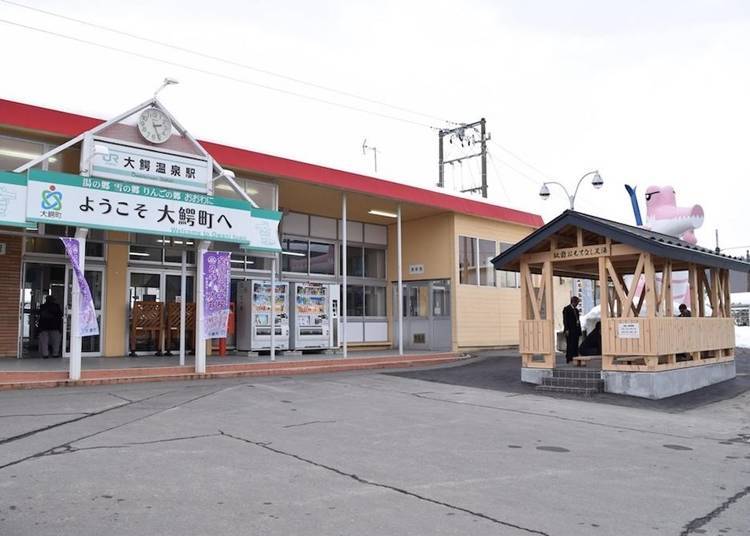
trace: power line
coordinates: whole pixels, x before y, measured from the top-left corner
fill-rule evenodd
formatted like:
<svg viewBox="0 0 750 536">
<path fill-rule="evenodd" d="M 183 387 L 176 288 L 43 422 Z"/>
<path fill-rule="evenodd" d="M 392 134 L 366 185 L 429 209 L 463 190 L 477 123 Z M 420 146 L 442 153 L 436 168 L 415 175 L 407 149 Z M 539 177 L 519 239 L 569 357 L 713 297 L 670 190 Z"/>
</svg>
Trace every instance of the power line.
<svg viewBox="0 0 750 536">
<path fill-rule="evenodd" d="M 521 163 L 537 173 L 546 179 L 549 175 L 545 173 L 535 166 L 531 164 L 506 147 L 498 143 L 498 142 L 491 138 L 489 141 L 497 147 L 511 156 Z"/>
<path fill-rule="evenodd" d="M 196 67 L 186 64 L 152 56 L 64 34 L 0 18 L 0 23 L 6 24 L 76 42 L 128 55 L 185 69 L 207 75 L 288 95 L 354 111 L 435 130 L 439 130 L 439 128 L 429 124 L 400 117 L 393 115 L 366 109 L 296 92 L 209 70 Z"/>
<path fill-rule="evenodd" d="M 112 27 L 99 24 L 47 10 L 31 6 L 10 0 L 0 0 L 0 2 L 47 15 L 120 35 L 130 38 L 172 49 L 181 52 L 190 54 L 214 61 L 241 68 L 325 91 L 415 115 L 447 123 L 458 125 L 459 123 L 430 114 L 414 110 L 350 92 L 334 88 L 254 66 L 244 63 L 228 59 L 171 43 L 149 38 Z"/>
<path fill-rule="evenodd" d="M 498 181 L 507 199 L 509 204 L 512 204 L 512 200 L 508 190 L 507 189 L 500 173 L 498 169 L 493 156 L 491 152 L 488 151 L 488 154 L 491 165 L 495 173 L 497 181 Z"/>
</svg>

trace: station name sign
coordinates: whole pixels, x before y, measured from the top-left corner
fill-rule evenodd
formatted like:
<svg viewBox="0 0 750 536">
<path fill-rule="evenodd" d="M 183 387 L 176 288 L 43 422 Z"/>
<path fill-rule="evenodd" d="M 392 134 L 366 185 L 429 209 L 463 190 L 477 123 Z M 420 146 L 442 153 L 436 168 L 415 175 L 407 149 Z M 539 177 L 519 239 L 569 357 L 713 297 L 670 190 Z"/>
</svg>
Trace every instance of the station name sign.
<svg viewBox="0 0 750 536">
<path fill-rule="evenodd" d="M 88 168 L 85 159 L 90 159 L 92 175 L 100 178 L 124 181 L 132 183 L 203 193 L 211 193 L 212 167 L 211 158 L 162 149 L 147 148 L 103 138 L 94 138 L 94 143 L 86 144 L 82 156 L 82 169 Z M 95 153 L 94 146 L 106 148 L 106 153 Z"/>
<path fill-rule="evenodd" d="M 611 254 L 611 247 L 605 244 L 595 245 L 577 247 L 556 249 L 552 251 L 552 260 L 558 260 L 584 259 L 608 256 Z"/>
<path fill-rule="evenodd" d="M 60 173 L 31 170 L 28 176 L 26 203 L 26 220 L 89 228 L 237 243 L 245 248 L 269 251 L 280 251 L 278 235 L 279 212 L 254 208 L 245 201 L 176 190 L 154 186 Z"/>
</svg>

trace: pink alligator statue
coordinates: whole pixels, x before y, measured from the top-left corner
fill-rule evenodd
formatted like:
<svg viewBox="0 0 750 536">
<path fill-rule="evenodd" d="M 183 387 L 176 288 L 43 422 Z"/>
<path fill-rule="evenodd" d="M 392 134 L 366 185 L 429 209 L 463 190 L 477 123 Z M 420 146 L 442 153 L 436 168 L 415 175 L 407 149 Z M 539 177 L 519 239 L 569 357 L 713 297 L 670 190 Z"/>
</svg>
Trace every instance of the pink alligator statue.
<svg viewBox="0 0 750 536">
<path fill-rule="evenodd" d="M 647 211 L 647 217 L 644 227 L 656 232 L 679 237 L 683 240 L 693 244 L 697 244 L 697 239 L 693 231 L 703 225 L 704 211 L 700 205 L 694 205 L 690 207 L 677 207 L 675 192 L 671 186 L 648 186 L 645 195 Z"/>
</svg>

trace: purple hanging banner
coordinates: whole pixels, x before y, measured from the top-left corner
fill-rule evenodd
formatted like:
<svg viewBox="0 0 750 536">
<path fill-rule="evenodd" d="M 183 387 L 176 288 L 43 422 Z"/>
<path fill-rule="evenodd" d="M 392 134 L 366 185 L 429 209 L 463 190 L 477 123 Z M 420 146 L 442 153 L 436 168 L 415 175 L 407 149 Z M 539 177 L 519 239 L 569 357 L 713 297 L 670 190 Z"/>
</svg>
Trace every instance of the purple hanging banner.
<svg viewBox="0 0 750 536">
<path fill-rule="evenodd" d="M 227 328 L 230 309 L 230 291 L 231 271 L 230 252 L 206 251 L 203 255 L 203 319 L 201 329 L 202 339 L 223 338 L 227 337 Z"/>
<path fill-rule="evenodd" d="M 99 328 L 93 301 L 89 286 L 79 265 L 80 255 L 79 241 L 75 238 L 60 237 L 63 243 L 67 254 L 72 266 L 79 288 L 78 327 L 78 333 L 72 335 L 85 336 L 99 335 Z"/>
</svg>

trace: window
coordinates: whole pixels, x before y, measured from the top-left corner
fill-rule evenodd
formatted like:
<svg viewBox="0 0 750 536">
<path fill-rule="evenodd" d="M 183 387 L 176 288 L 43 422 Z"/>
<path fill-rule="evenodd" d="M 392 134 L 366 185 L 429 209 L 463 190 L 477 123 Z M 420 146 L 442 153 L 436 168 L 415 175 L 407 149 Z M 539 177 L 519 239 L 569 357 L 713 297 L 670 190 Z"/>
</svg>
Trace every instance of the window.
<svg viewBox="0 0 750 536">
<path fill-rule="evenodd" d="M 347 276 L 352 277 L 363 277 L 364 273 L 363 268 L 363 247 L 357 246 L 347 245 L 346 257 L 347 261 Z"/>
<path fill-rule="evenodd" d="M 365 272 L 364 276 L 368 278 L 379 279 L 385 279 L 386 276 L 385 271 L 385 250 L 381 249 L 368 248 L 364 248 L 364 266 Z"/>
<path fill-rule="evenodd" d="M 40 224 L 36 236 L 31 236 L 26 239 L 26 251 L 32 253 L 64 255 L 65 251 L 63 244 L 58 237 L 71 237 L 75 236 L 76 227 L 50 224 Z M 90 229 L 87 235 L 86 242 L 86 257 L 103 258 L 105 237 L 104 231 L 100 230 Z"/>
<path fill-rule="evenodd" d="M 386 317 L 386 291 L 385 287 L 373 286 L 365 286 L 365 316 L 372 317 Z"/>
<path fill-rule="evenodd" d="M 495 286 L 495 271 L 491 261 L 496 255 L 496 241 L 479 239 L 478 241 L 479 267 L 479 282 L 481 286 Z"/>
<path fill-rule="evenodd" d="M 476 239 L 459 235 L 459 282 L 462 284 L 477 284 L 476 263 Z"/>
<path fill-rule="evenodd" d="M 172 237 L 136 233 L 131 235 L 131 243 L 129 251 L 129 257 L 130 261 L 142 262 L 165 263 L 182 264 L 182 251 L 186 249 L 186 263 L 194 265 L 195 261 L 195 240 Z"/>
<path fill-rule="evenodd" d="M 432 291 L 432 315 L 437 317 L 441 316 L 450 317 L 450 283 L 447 279 L 433 282 Z"/>
<path fill-rule="evenodd" d="M 0 170 L 13 170 L 45 152 L 45 145 L 42 143 L 7 137 L 0 137 Z M 35 168 L 42 168 L 42 164 L 38 164 Z"/>
<path fill-rule="evenodd" d="M 310 273 L 314 274 L 335 275 L 335 244 L 315 242 L 310 242 L 309 254 L 310 256 Z"/>
<path fill-rule="evenodd" d="M 253 180 L 244 178 L 236 177 L 235 180 L 240 187 L 244 189 L 245 192 L 259 207 L 267 209 L 276 209 L 276 185 L 272 183 Z M 244 199 L 234 189 L 230 184 L 223 179 L 219 179 L 214 185 L 214 195 L 235 199 Z"/>
<path fill-rule="evenodd" d="M 364 287 L 360 285 L 347 285 L 347 317 L 353 317 L 358 316 L 360 317 L 364 315 Z"/>
<path fill-rule="evenodd" d="M 282 271 L 308 274 L 308 240 L 283 239 L 282 244 L 282 248 L 284 252 L 282 255 Z"/>
<path fill-rule="evenodd" d="M 497 271 L 498 286 L 504 288 L 520 288 L 520 283 L 519 274 L 515 272 L 505 271 Z M 513 245 L 509 243 L 499 242 L 499 252 L 502 253 Z"/>
</svg>

